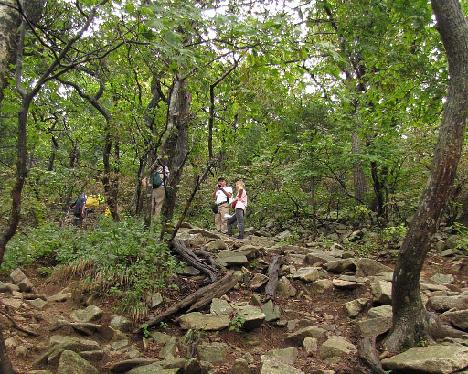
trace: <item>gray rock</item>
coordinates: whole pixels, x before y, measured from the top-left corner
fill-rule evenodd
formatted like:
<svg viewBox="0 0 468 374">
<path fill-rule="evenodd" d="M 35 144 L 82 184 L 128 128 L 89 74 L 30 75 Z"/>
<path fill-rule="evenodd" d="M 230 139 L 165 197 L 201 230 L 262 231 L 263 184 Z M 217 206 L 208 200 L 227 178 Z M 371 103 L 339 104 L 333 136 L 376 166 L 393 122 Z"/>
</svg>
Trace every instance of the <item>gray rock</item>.
<svg viewBox="0 0 468 374">
<path fill-rule="evenodd" d="M 175 337 L 170 337 L 170 339 L 166 342 L 164 346 L 160 351 L 158 356 L 163 359 L 167 359 L 176 357 L 177 353 L 177 338 Z"/>
<path fill-rule="evenodd" d="M 322 294 L 323 293 L 330 291 L 334 287 L 333 282 L 328 279 L 319 279 L 311 284 L 311 288 L 314 292 Z"/>
<path fill-rule="evenodd" d="M 245 320 L 245 321 L 242 327 L 245 330 L 251 330 L 258 327 L 262 325 L 262 324 L 265 319 L 265 315 L 259 307 L 247 304 L 246 305 L 242 304 L 233 304 L 233 307 L 237 310 L 237 314 Z"/>
<path fill-rule="evenodd" d="M 388 317 L 383 317 L 365 318 L 357 322 L 357 326 L 362 336 L 367 337 L 375 337 L 387 332 L 391 328 L 392 324 L 392 316 Z"/>
<path fill-rule="evenodd" d="M 150 307 L 150 308 L 154 308 L 162 304 L 164 300 L 163 299 L 162 295 L 158 292 L 159 293 L 154 293 L 150 295 L 147 296 L 146 301 L 147 305 L 151 306 Z"/>
<path fill-rule="evenodd" d="M 49 297 L 47 297 L 47 300 L 50 302 L 64 302 L 71 298 L 71 292 L 68 292 L 68 289 L 66 288 L 60 291 L 60 292 Z"/>
<path fill-rule="evenodd" d="M 75 310 L 71 312 L 70 316 L 74 321 L 81 322 L 91 322 L 97 320 L 102 316 L 103 312 L 98 306 L 94 305 L 90 305 L 83 309 L 79 310 Z"/>
<path fill-rule="evenodd" d="M 229 346 L 224 343 L 215 342 L 211 343 L 205 343 L 199 344 L 197 348 L 198 356 L 200 360 L 205 361 L 212 363 L 217 363 L 225 361 L 227 354 L 229 350 Z"/>
<path fill-rule="evenodd" d="M 246 256 L 245 255 L 238 252 L 232 251 L 221 251 L 217 253 L 216 262 L 222 266 L 235 265 L 243 265 L 248 264 L 248 260 Z"/>
<path fill-rule="evenodd" d="M 303 346 L 308 355 L 312 354 L 317 351 L 318 347 L 318 342 L 317 338 L 309 337 L 305 337 L 303 341 Z"/>
<path fill-rule="evenodd" d="M 452 283 L 453 283 L 454 279 L 453 275 L 451 274 L 436 273 L 429 279 L 433 282 L 437 284 L 444 285 L 448 285 Z"/>
<path fill-rule="evenodd" d="M 219 315 L 203 314 L 199 312 L 192 312 L 179 317 L 179 323 L 182 328 L 187 330 L 192 329 L 208 331 L 220 330 L 228 327 L 230 320 L 227 316 L 223 315 Z"/>
<path fill-rule="evenodd" d="M 250 289 L 255 291 L 259 289 L 268 282 L 269 278 L 269 277 L 261 273 L 255 273 L 255 274 L 251 280 L 250 283 Z"/>
<path fill-rule="evenodd" d="M 157 359 L 149 358 L 144 357 L 146 358 L 138 358 L 123 360 L 115 363 L 109 368 L 111 373 L 119 373 L 126 372 L 134 368 L 141 366 L 145 366 L 149 365 L 158 361 Z"/>
<path fill-rule="evenodd" d="M 33 300 L 28 300 L 28 302 L 36 308 L 40 310 L 44 309 L 47 305 L 48 304 L 47 302 L 40 298 L 37 298 Z"/>
<path fill-rule="evenodd" d="M 250 369 L 248 361 L 242 358 L 237 358 L 239 359 L 236 359 L 231 370 L 231 374 L 246 374 L 250 373 Z"/>
<path fill-rule="evenodd" d="M 356 270 L 356 263 L 355 259 L 351 258 L 346 258 L 348 259 L 337 260 L 325 263 L 324 266 L 327 271 L 335 273 L 341 273 L 350 271 L 351 272 L 355 272 Z"/>
<path fill-rule="evenodd" d="M 281 277 L 278 283 L 277 290 L 278 297 L 279 296 L 281 296 L 286 298 L 290 297 L 294 297 L 296 295 L 297 291 L 291 283 L 285 276 Z"/>
<path fill-rule="evenodd" d="M 434 284 L 423 282 L 422 283 L 421 281 L 420 286 L 421 291 L 425 291 L 427 290 L 432 292 L 437 291 L 448 291 L 448 287 L 444 285 L 438 284 Z"/>
<path fill-rule="evenodd" d="M 152 333 L 151 331 L 151 337 L 153 340 L 154 341 L 159 344 L 165 344 L 173 337 L 171 336 L 157 331 L 153 331 Z"/>
<path fill-rule="evenodd" d="M 20 268 L 16 269 L 10 273 L 10 277 L 13 283 L 16 284 L 21 292 L 29 292 L 33 290 L 33 285 L 24 273 Z"/>
<path fill-rule="evenodd" d="M 210 312 L 211 314 L 220 315 L 224 315 L 228 316 L 232 314 L 234 311 L 234 309 L 226 300 L 217 298 L 213 298 L 210 307 Z"/>
<path fill-rule="evenodd" d="M 304 264 L 312 265 L 317 264 L 323 264 L 329 262 L 335 261 L 338 259 L 337 258 L 328 253 L 326 253 L 322 251 L 309 251 L 311 252 L 307 253 L 304 259 Z"/>
<path fill-rule="evenodd" d="M 127 318 L 123 316 L 117 315 L 113 315 L 110 324 L 111 327 L 117 330 L 119 330 L 123 332 L 130 332 L 132 329 L 132 322 Z"/>
<path fill-rule="evenodd" d="M 442 319 L 443 319 L 450 322 L 453 326 L 462 330 L 467 331 L 468 329 L 468 309 L 464 309 L 466 310 L 456 311 L 448 311 L 444 313 L 441 315 Z"/>
<path fill-rule="evenodd" d="M 193 267 L 188 265 L 184 265 L 182 269 L 176 271 L 176 273 L 182 275 L 195 276 L 200 274 L 200 271 Z"/>
<path fill-rule="evenodd" d="M 70 350 L 64 350 L 60 356 L 57 374 L 97 374 L 100 372 L 86 360 L 84 359 L 78 354 Z"/>
<path fill-rule="evenodd" d="M 354 354 L 358 351 L 355 346 L 344 338 L 337 336 L 332 336 L 325 341 L 321 347 L 319 352 L 320 358 L 328 362 L 333 363 L 339 362 L 343 356 Z"/>
<path fill-rule="evenodd" d="M 356 317 L 359 313 L 361 313 L 364 308 L 367 304 L 368 300 L 367 298 L 359 298 L 346 303 L 345 306 L 348 316 L 352 318 Z"/>
<path fill-rule="evenodd" d="M 270 322 L 280 319 L 281 315 L 281 309 L 279 305 L 274 305 L 272 301 L 270 299 L 268 302 L 264 304 L 261 308 L 262 311 L 265 316 L 265 321 Z"/>
<path fill-rule="evenodd" d="M 278 361 L 273 359 L 268 359 L 263 362 L 261 369 L 260 374 L 303 374 L 303 371 L 297 369 L 292 366 Z"/>
<path fill-rule="evenodd" d="M 376 279 L 372 279 L 370 283 L 371 291 L 373 296 L 373 300 L 375 304 L 391 304 L 391 295 L 392 283 Z"/>
<path fill-rule="evenodd" d="M 320 327 L 316 326 L 306 326 L 294 332 L 287 334 L 285 340 L 286 342 L 295 346 L 303 346 L 303 341 L 305 337 L 312 337 L 320 339 L 325 336 L 326 330 Z"/>
<path fill-rule="evenodd" d="M 438 312 L 443 312 L 448 310 L 453 309 L 461 310 L 468 309 L 468 295 L 462 294 L 457 295 L 449 296 L 432 296 L 429 300 L 428 304 L 430 307 Z"/>
<path fill-rule="evenodd" d="M 294 273 L 292 275 L 293 279 L 294 278 L 300 279 L 307 282 L 313 282 L 317 280 L 326 276 L 326 274 L 321 267 L 305 267 L 300 269 L 299 269 Z"/>
<path fill-rule="evenodd" d="M 356 276 L 365 277 L 376 275 L 382 272 L 392 272 L 391 268 L 379 262 L 372 259 L 364 258 L 360 258 L 356 260 Z"/>
<path fill-rule="evenodd" d="M 288 364 L 292 365 L 294 363 L 298 356 L 298 349 L 295 347 L 287 347 L 289 348 L 278 349 L 274 349 L 269 351 L 263 355 L 261 357 L 262 362 L 266 360 L 274 359 L 275 360 Z"/>
<path fill-rule="evenodd" d="M 251 260 L 256 258 L 259 257 L 263 250 L 263 247 L 251 245 L 252 244 L 245 244 L 247 245 L 242 245 L 237 251 L 238 253 L 243 254 L 247 257 L 247 259 Z"/>
<path fill-rule="evenodd" d="M 414 347 L 395 356 L 382 360 L 382 365 L 385 370 L 397 370 L 400 372 L 415 372 L 440 374 L 449 373 L 466 368 L 468 365 L 468 347 L 463 347 L 455 345 L 441 345 L 439 344 L 426 347 Z"/>
<path fill-rule="evenodd" d="M 213 252 L 216 251 L 227 250 L 228 248 L 226 244 L 223 240 L 219 239 L 218 240 L 210 241 L 206 246 L 206 250 Z"/>
<path fill-rule="evenodd" d="M 104 356 L 104 351 L 102 350 L 94 350 L 92 351 L 83 351 L 79 353 L 81 357 L 89 361 L 96 362 L 97 362 L 101 361 Z"/>
<path fill-rule="evenodd" d="M 285 230 L 281 232 L 274 237 L 278 238 L 276 239 L 283 240 L 291 236 L 291 232 L 289 230 Z"/>
<path fill-rule="evenodd" d="M 379 317 L 392 318 L 392 306 L 390 305 L 380 305 L 382 306 L 377 306 L 369 309 L 367 313 L 368 317 L 371 318 Z"/>
<path fill-rule="evenodd" d="M 190 234 L 198 234 L 203 237 L 213 239 L 220 239 L 221 237 L 217 234 L 207 230 L 203 229 L 196 228 L 194 229 L 189 229 L 188 232 Z"/>
<path fill-rule="evenodd" d="M 126 373 L 127 374 L 177 374 L 179 373 L 183 370 L 179 368 L 164 368 L 157 362 L 154 363 L 149 365 L 147 365 L 138 367 L 131 370 Z"/>
</svg>

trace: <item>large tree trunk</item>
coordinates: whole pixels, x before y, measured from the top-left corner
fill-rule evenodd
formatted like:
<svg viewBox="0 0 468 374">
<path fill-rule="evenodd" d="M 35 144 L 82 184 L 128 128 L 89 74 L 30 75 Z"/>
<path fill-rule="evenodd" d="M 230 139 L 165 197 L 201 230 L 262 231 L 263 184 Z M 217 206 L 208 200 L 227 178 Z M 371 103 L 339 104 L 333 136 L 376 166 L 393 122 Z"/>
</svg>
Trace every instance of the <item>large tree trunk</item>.
<svg viewBox="0 0 468 374">
<path fill-rule="evenodd" d="M 429 247 L 429 241 L 432 233 L 436 230 L 443 208 L 447 201 L 455 175 L 458 162 L 460 158 L 468 113 L 468 23 L 457 0 L 431 0 L 432 6 L 437 21 L 437 25 L 448 57 L 449 73 L 450 77 L 447 101 L 445 105 L 430 177 L 420 202 L 419 208 L 412 221 L 402 246 L 398 262 L 393 277 L 392 301 L 393 315 L 393 325 L 391 333 L 386 341 L 387 349 L 396 353 L 406 346 L 413 346 L 422 339 L 427 338 L 427 320 L 426 313 L 420 298 L 420 272 Z"/>
<path fill-rule="evenodd" d="M 7 87 L 8 77 L 10 70 L 9 65 L 14 64 L 16 57 L 16 46 L 17 28 L 19 27 L 20 21 L 19 14 L 15 8 L 17 5 L 15 0 L 4 0 L 5 5 L 0 4 L 0 105 L 4 97 L 4 89 Z"/>
</svg>

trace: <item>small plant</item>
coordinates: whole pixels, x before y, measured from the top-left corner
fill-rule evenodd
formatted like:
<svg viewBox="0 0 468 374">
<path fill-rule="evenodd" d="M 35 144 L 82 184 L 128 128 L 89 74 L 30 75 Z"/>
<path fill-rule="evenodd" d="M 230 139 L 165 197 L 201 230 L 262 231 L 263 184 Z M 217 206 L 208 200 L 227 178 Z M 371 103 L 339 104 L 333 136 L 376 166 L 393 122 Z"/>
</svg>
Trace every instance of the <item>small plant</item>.
<svg viewBox="0 0 468 374">
<path fill-rule="evenodd" d="M 143 335 L 144 339 L 149 339 L 151 337 L 151 333 L 148 329 L 148 325 L 146 324 L 145 323 L 142 327 L 143 331 Z"/>
<path fill-rule="evenodd" d="M 246 321 L 244 317 L 240 315 L 237 315 L 230 321 L 229 326 L 229 331 L 235 332 L 239 332 L 241 328 L 242 328 Z"/>
<path fill-rule="evenodd" d="M 390 226 L 386 228 L 383 230 L 381 235 L 383 240 L 384 241 L 388 243 L 394 242 L 398 242 L 405 237 L 407 230 L 406 226 L 402 224 L 398 225 L 400 226 Z"/>
<path fill-rule="evenodd" d="M 456 222 L 453 224 L 453 228 L 458 237 L 455 241 L 454 244 L 454 249 L 463 251 L 468 252 L 468 228 L 463 225 L 463 224 Z"/>
<path fill-rule="evenodd" d="M 165 329 L 167 329 L 168 325 L 168 324 L 163 321 L 161 321 L 159 325 L 160 328 L 164 330 Z"/>
</svg>

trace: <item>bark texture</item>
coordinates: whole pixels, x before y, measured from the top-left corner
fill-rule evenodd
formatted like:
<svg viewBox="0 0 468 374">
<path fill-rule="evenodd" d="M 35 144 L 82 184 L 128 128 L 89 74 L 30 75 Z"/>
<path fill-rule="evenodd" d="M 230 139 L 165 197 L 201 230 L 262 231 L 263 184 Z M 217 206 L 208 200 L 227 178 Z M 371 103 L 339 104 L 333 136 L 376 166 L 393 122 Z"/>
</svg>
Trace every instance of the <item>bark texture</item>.
<svg viewBox="0 0 468 374">
<path fill-rule="evenodd" d="M 460 4 L 457 0 L 431 0 L 432 6 L 437 22 L 437 27 L 447 54 L 450 78 L 447 101 L 445 105 L 439 135 L 432 166 L 432 171 L 425 190 L 422 196 L 418 210 L 411 223 L 406 237 L 401 248 L 399 259 L 393 277 L 392 304 L 393 310 L 393 325 L 391 333 L 386 341 L 387 349 L 392 352 L 396 352 L 407 346 L 413 346 L 423 339 L 427 338 L 428 317 L 420 299 L 420 272 L 429 247 L 429 241 L 432 234 L 436 229 L 443 209 L 447 201 L 461 154 L 468 113 L 468 23 L 463 14 Z"/>
<path fill-rule="evenodd" d="M 16 0 L 4 0 L 5 5 L 0 4 L 0 104 L 3 100 L 4 96 L 4 90 L 7 85 L 10 72 L 9 65 L 14 64 L 16 57 L 16 46 L 17 28 L 19 27 L 20 21 L 19 13 L 16 9 Z"/>
</svg>

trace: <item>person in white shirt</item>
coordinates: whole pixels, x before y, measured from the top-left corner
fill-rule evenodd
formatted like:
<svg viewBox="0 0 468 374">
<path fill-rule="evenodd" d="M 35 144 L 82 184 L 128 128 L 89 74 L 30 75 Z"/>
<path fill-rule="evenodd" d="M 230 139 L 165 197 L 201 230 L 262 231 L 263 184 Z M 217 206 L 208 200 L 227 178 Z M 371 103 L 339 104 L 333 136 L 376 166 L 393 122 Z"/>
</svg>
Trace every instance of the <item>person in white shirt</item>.
<svg viewBox="0 0 468 374">
<path fill-rule="evenodd" d="M 227 233 L 228 231 L 226 215 L 229 215 L 229 200 L 231 197 L 233 192 L 232 187 L 227 186 L 227 182 L 225 178 L 220 177 L 216 187 L 211 196 L 215 199 L 215 202 L 218 207 L 218 213 L 215 214 L 215 224 L 217 230 L 223 233 Z"/>
</svg>

